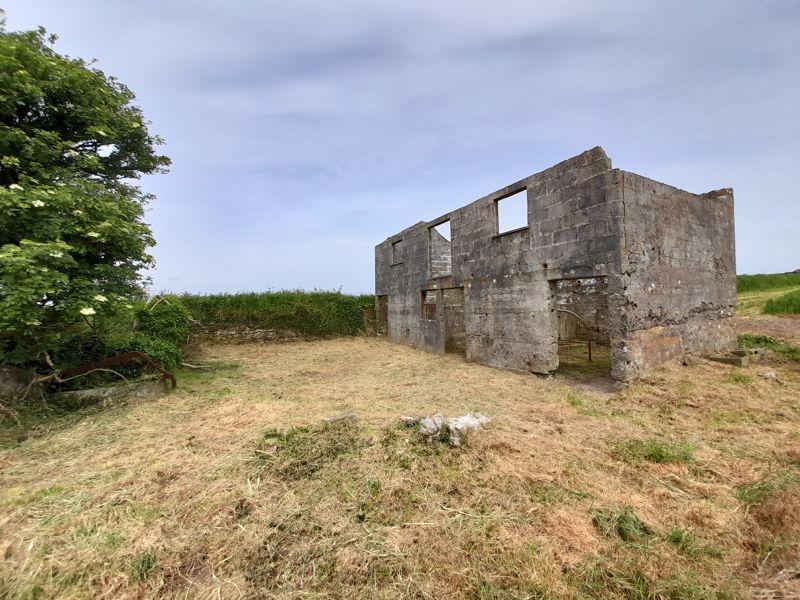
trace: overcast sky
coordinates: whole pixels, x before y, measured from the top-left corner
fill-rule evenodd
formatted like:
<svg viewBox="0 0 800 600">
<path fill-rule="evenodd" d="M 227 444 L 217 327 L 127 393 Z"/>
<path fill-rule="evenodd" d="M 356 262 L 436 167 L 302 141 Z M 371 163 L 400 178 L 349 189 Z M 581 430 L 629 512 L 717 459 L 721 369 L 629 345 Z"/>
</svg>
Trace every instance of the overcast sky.
<svg viewBox="0 0 800 600">
<path fill-rule="evenodd" d="M 144 178 L 143 189 L 159 196 L 146 215 L 156 234 L 154 290 L 210 292 L 314 287 L 357 292 L 373 291 L 374 245 L 408 225 L 437 216 L 596 145 L 602 145 L 617 166 L 697 193 L 728 186 L 735 189 L 738 272 L 780 272 L 800 267 L 800 0 L 739 0 L 592 0 L 522 2 L 446 0 L 276 2 L 189 0 L 5 0 L 8 29 L 26 29 L 41 25 L 59 36 L 57 51 L 99 61 L 98 66 L 130 86 L 173 162 L 170 174 Z"/>
</svg>

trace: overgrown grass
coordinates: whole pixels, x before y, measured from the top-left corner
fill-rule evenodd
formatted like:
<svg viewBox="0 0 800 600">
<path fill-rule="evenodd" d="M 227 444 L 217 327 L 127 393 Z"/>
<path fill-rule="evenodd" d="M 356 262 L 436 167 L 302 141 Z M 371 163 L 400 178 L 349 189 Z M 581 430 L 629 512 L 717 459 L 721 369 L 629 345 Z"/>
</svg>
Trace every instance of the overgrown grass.
<svg viewBox="0 0 800 600">
<path fill-rule="evenodd" d="M 746 334 L 738 335 L 738 345 L 742 348 L 765 348 L 772 351 L 781 356 L 793 361 L 800 362 L 800 347 L 794 346 L 768 336 Z"/>
<path fill-rule="evenodd" d="M 658 463 L 686 463 L 693 460 L 694 448 L 691 444 L 667 442 L 655 439 L 631 439 L 617 441 L 614 450 L 616 457 L 626 462 L 633 463 L 647 462 Z"/>
<path fill-rule="evenodd" d="M 764 313 L 771 314 L 780 314 L 784 313 L 793 314 L 800 314 L 800 290 L 794 290 L 776 298 L 767 300 L 764 309 Z"/>
<path fill-rule="evenodd" d="M 743 275 L 737 276 L 737 292 L 762 291 L 773 289 L 784 288 L 796 286 L 800 286 L 800 274 L 796 273 L 783 273 L 779 274 L 765 274 Z"/>
<path fill-rule="evenodd" d="M 374 310 L 374 295 L 349 295 L 338 292 L 297 290 L 272 292 L 205 295 L 182 295 L 181 299 L 202 326 L 215 328 L 242 327 L 287 331 L 313 336 L 355 335 L 371 329 Z"/>
</svg>

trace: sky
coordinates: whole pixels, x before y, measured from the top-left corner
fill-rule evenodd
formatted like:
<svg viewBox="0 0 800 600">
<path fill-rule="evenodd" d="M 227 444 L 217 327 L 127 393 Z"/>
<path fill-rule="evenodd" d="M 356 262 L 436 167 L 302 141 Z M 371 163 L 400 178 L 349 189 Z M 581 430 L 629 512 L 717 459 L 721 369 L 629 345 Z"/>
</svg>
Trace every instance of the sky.
<svg viewBox="0 0 800 600">
<path fill-rule="evenodd" d="M 579 0 L 523 2 L 456 0 L 382 2 L 355 0 L 282 2 L 239 0 L 5 0 L 8 30 L 42 27 L 60 36 L 55 48 L 61 53 L 98 61 L 98 67 L 129 85 L 173 164 L 168 174 L 143 177 L 142 189 L 158 196 L 145 215 L 157 238 L 151 291 L 208 293 L 305 288 L 371 292 L 374 286 L 374 246 L 390 235 L 421 220 L 429 220 L 596 145 L 603 146 L 615 166 L 697 193 L 725 187 L 734 187 L 738 272 L 780 272 L 800 268 L 800 0 Z"/>
</svg>

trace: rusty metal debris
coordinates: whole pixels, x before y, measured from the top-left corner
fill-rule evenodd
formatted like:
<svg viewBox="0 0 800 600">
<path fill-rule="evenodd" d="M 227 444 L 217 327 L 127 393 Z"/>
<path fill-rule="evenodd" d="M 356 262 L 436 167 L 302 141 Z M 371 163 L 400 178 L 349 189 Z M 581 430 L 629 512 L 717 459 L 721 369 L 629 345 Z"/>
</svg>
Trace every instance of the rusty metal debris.
<svg viewBox="0 0 800 600">
<path fill-rule="evenodd" d="M 174 375 L 161 367 L 148 356 L 142 352 L 132 351 L 97 361 L 63 372 L 61 376 L 65 379 L 85 374 L 91 371 L 107 368 L 116 365 L 137 361 L 143 362 L 158 372 L 162 374 L 162 380 L 170 380 L 173 388 L 177 387 L 177 381 Z"/>
</svg>

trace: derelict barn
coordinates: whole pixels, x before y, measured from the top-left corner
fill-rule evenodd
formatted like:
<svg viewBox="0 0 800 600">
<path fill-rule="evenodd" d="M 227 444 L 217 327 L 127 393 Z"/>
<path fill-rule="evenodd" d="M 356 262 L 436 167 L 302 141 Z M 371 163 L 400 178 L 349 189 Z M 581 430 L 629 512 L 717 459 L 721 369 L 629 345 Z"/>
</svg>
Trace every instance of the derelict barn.
<svg viewBox="0 0 800 600">
<path fill-rule="evenodd" d="M 596 147 L 431 221 L 420 222 L 386 239 L 376 247 L 376 288 L 379 329 L 392 340 L 438 353 L 456 352 L 465 354 L 468 360 L 525 372 L 548 373 L 559 368 L 559 355 L 580 356 L 592 341 L 596 361 L 606 359 L 614 379 L 633 380 L 647 367 L 682 354 L 715 352 L 736 346 L 730 318 L 735 310 L 735 266 L 733 192 L 729 188 L 697 195 L 615 168 L 601 147 Z M 522 222 L 505 231 L 504 210 L 521 204 Z"/>
</svg>

